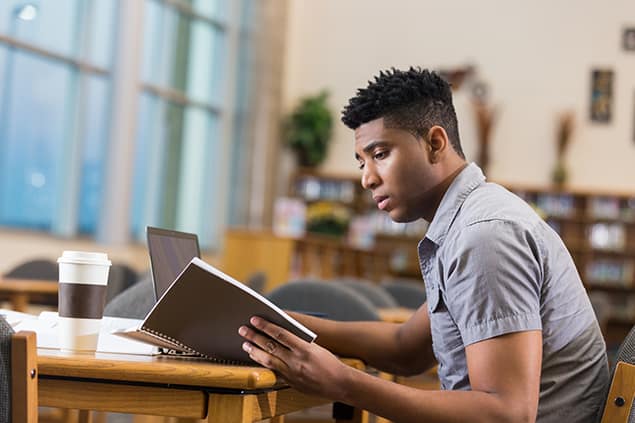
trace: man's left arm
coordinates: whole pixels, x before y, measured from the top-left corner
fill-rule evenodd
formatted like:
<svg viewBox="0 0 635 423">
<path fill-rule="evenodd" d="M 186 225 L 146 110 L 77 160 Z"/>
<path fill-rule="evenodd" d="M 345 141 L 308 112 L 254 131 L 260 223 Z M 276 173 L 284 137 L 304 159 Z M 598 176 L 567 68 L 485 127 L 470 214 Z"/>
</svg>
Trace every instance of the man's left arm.
<svg viewBox="0 0 635 423">
<path fill-rule="evenodd" d="M 346 403 L 398 422 L 423 422 L 438 423 L 481 422 L 527 423 L 535 421 L 538 403 L 542 352 L 541 331 L 527 331 L 508 334 L 471 344 L 466 350 L 470 380 L 472 391 L 427 391 L 391 382 L 347 367 L 325 349 L 314 343 L 308 343 L 277 326 L 257 318 L 250 323 L 269 337 L 264 336 L 244 326 L 242 335 L 249 341 L 245 346 L 253 360 L 274 370 L 292 386 L 302 391 Z"/>
</svg>

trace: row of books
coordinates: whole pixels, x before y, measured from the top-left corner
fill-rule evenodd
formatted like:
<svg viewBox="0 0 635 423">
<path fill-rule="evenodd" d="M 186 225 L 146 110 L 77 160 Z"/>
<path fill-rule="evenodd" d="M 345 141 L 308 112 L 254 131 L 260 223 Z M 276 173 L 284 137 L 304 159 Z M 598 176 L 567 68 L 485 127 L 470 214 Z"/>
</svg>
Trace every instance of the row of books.
<svg viewBox="0 0 635 423">
<path fill-rule="evenodd" d="M 353 203 L 355 199 L 355 191 L 356 185 L 353 181 L 347 180 L 334 180 L 322 179 L 315 177 L 307 176 L 297 180 L 295 186 L 295 194 L 307 201 L 327 200 L 334 201 L 338 201 L 346 203 Z"/>
<path fill-rule="evenodd" d="M 408 223 L 394 223 L 386 213 L 378 212 L 373 212 L 362 215 L 347 215 L 345 219 L 338 219 L 348 225 L 347 238 L 350 245 L 363 249 L 373 249 L 376 235 L 398 236 L 420 238 L 424 236 L 428 226 L 426 222 L 422 220 Z M 276 235 L 281 236 L 298 238 L 304 236 L 314 213 L 315 207 L 308 206 L 301 198 L 280 197 L 275 200 L 274 209 L 273 231 Z M 338 217 L 336 212 L 337 206 L 332 211 L 334 219 Z M 329 203 L 311 203 L 316 206 Z"/>
<path fill-rule="evenodd" d="M 596 223 L 588 228 L 588 238 L 590 246 L 595 249 L 614 251 L 623 251 L 626 245 L 626 229 L 624 225 L 620 223 Z"/>
<path fill-rule="evenodd" d="M 612 286 L 632 287 L 635 273 L 635 263 L 631 260 L 603 259 L 599 259 L 589 262 L 586 267 L 585 278 L 591 285 Z"/>
<path fill-rule="evenodd" d="M 635 197 L 631 198 L 624 198 L 609 196 L 595 196 L 589 198 L 589 202 L 585 210 L 584 215 L 590 218 L 599 219 L 616 219 L 627 221 L 635 221 Z M 532 193 L 525 191 L 518 191 L 516 194 L 537 208 L 546 216 L 561 217 L 574 217 L 578 214 L 576 206 L 576 198 L 571 194 Z"/>
<path fill-rule="evenodd" d="M 611 317 L 620 319 L 625 320 L 630 320 L 635 319 L 635 296 L 629 295 L 623 295 L 619 296 L 611 295 L 610 298 L 610 313 Z"/>
</svg>

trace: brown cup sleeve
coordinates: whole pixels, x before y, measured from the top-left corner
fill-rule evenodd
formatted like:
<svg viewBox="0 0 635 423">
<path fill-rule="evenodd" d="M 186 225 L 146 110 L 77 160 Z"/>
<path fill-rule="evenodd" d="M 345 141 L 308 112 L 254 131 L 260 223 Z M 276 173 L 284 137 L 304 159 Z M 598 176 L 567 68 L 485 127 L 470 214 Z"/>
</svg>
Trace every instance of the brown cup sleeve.
<svg viewBox="0 0 635 423">
<path fill-rule="evenodd" d="M 106 291 L 106 285 L 101 285 L 66 283 L 60 283 L 58 301 L 59 307 L 58 311 L 60 317 L 96 319 L 102 318 L 105 303 Z"/>
</svg>

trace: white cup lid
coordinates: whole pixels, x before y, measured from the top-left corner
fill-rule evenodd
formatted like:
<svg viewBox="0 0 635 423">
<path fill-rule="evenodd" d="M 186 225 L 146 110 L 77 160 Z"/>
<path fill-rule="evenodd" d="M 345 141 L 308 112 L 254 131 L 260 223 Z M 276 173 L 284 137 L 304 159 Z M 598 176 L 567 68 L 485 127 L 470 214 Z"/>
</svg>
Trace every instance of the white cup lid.
<svg viewBox="0 0 635 423">
<path fill-rule="evenodd" d="M 93 264 L 109 266 L 111 265 L 111 261 L 108 260 L 108 255 L 105 253 L 92 252 L 74 251 L 64 251 L 61 257 L 56 261 L 59 263 L 89 264 Z"/>
</svg>

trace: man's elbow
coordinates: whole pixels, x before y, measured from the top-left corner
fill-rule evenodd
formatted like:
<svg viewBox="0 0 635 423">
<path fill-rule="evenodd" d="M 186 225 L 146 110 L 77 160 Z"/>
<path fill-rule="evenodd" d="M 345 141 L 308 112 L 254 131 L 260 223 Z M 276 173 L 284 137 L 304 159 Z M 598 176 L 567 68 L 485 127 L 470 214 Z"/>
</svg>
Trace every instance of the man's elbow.
<svg viewBox="0 0 635 423">
<path fill-rule="evenodd" d="M 515 405 L 510 405 L 507 401 L 503 401 L 502 407 L 504 407 L 506 411 L 503 411 L 504 417 L 500 421 L 507 423 L 535 423 L 537 415 L 537 405 L 532 404 L 522 401 L 517 401 Z"/>
</svg>

